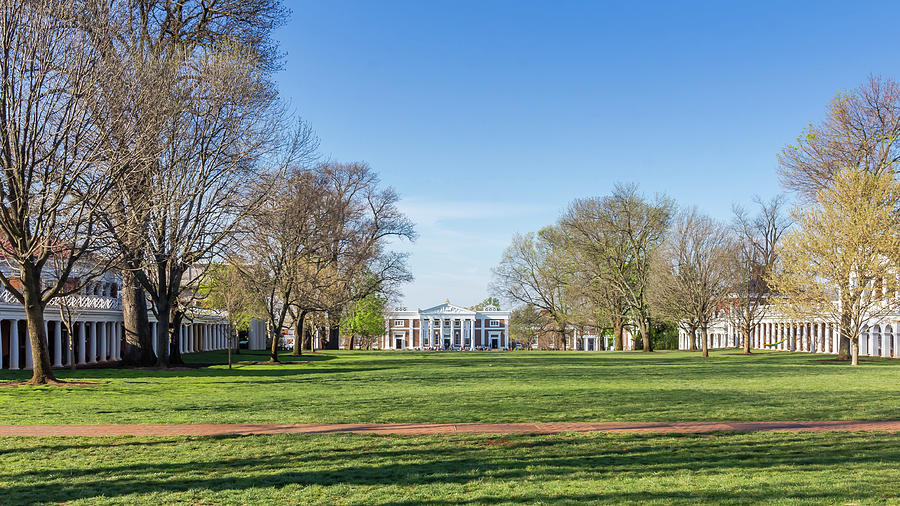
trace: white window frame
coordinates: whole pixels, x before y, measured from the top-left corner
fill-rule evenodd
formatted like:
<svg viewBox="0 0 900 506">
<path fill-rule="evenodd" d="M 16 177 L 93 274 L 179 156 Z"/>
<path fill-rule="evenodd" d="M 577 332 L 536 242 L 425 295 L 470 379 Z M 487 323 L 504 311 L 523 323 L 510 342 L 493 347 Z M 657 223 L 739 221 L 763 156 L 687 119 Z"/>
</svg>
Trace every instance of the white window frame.
<svg viewBox="0 0 900 506">
<path fill-rule="evenodd" d="M 405 327 L 405 320 L 400 319 L 396 319 L 395 318 L 393 327 Z"/>
<path fill-rule="evenodd" d="M 489 327 L 496 328 L 497 328 L 501 327 L 500 322 L 499 320 L 495 320 L 491 319 L 493 320 L 489 320 Z"/>
</svg>

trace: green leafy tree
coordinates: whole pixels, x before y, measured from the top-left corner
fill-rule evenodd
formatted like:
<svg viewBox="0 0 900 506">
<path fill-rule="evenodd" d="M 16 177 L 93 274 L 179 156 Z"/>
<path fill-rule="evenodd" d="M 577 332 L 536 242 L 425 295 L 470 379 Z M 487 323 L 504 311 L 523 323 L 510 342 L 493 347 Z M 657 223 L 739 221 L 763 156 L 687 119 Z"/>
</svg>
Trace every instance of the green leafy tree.
<svg viewBox="0 0 900 506">
<path fill-rule="evenodd" d="M 371 294 L 351 304 L 340 322 L 341 331 L 347 338 L 348 348 L 353 350 L 354 340 L 358 337 L 365 348 L 369 349 L 377 337 L 385 333 L 385 313 L 386 299 L 378 294 Z"/>
<path fill-rule="evenodd" d="M 249 329 L 250 322 L 255 318 L 263 317 L 265 310 L 260 299 L 237 267 L 227 264 L 215 264 L 210 267 L 201 281 L 198 290 L 198 295 L 206 308 L 224 310 L 230 328 L 229 347 L 239 351 L 237 344 L 237 334 L 241 331 L 245 331 Z"/>
<path fill-rule="evenodd" d="M 499 298 L 491 296 L 485 299 L 477 304 L 471 307 L 470 309 L 476 311 L 483 311 L 486 307 L 493 306 L 499 308 L 500 304 Z"/>
</svg>

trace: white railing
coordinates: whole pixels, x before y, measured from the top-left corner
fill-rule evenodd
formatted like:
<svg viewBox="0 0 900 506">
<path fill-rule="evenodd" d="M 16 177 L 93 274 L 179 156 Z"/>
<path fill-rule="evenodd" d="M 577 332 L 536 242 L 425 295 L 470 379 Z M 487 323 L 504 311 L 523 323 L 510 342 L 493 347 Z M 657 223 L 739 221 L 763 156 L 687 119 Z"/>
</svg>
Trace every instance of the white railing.
<svg viewBox="0 0 900 506">
<path fill-rule="evenodd" d="M 121 300 L 117 298 L 100 296 L 70 295 L 51 301 L 49 305 L 58 307 L 61 302 L 69 307 L 76 309 L 121 310 Z M 22 305 L 9 291 L 4 290 L 0 292 L 0 303 L 15 305 Z"/>
</svg>

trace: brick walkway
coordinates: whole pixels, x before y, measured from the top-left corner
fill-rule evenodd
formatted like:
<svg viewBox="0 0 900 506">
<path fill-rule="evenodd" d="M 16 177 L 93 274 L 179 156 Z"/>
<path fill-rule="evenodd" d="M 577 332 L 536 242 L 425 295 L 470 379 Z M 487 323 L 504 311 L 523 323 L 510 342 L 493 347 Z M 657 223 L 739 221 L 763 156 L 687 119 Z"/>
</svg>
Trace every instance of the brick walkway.
<svg viewBox="0 0 900 506">
<path fill-rule="evenodd" d="M 18 436 L 160 436 L 190 435 L 195 436 L 270 434 L 294 433 L 303 434 L 346 433 L 387 434 L 446 434 L 450 433 L 489 434 L 533 433 L 544 434 L 567 432 L 646 433 L 693 433 L 782 431 L 786 432 L 873 431 L 900 432 L 900 420 L 890 421 L 793 421 L 743 422 L 595 422 L 549 423 L 506 423 L 420 424 L 177 424 L 93 425 L 0 425 L 0 437 Z"/>
</svg>

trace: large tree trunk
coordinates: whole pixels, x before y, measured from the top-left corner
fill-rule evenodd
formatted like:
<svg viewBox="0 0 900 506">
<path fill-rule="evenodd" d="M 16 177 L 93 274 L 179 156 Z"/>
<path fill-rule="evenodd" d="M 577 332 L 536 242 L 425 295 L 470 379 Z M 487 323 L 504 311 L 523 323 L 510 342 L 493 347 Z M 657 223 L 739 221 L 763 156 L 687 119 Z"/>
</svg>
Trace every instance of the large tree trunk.
<svg viewBox="0 0 900 506">
<path fill-rule="evenodd" d="M 702 357 L 709 358 L 708 341 L 708 329 L 704 324 L 701 328 L 702 353 Z"/>
<path fill-rule="evenodd" d="M 847 335 L 846 330 L 850 328 L 850 316 L 847 314 L 841 314 L 841 323 L 839 331 L 840 336 L 839 341 L 839 349 L 838 351 L 837 360 L 851 360 L 851 344 L 854 340 L 858 342 L 858 338 L 854 339 Z"/>
<path fill-rule="evenodd" d="M 689 334 L 689 338 L 690 342 L 689 349 L 691 351 L 695 351 L 697 350 L 696 341 L 697 343 L 696 337 L 697 327 L 689 327 L 690 331 Z"/>
<path fill-rule="evenodd" d="M 23 286 L 22 291 L 27 321 L 27 331 L 32 357 L 32 377 L 27 384 L 34 385 L 40 385 L 57 382 L 53 373 L 48 349 L 44 316 L 44 306 L 41 300 L 41 281 L 40 272 L 35 268 L 26 267 L 23 271 Z"/>
<path fill-rule="evenodd" d="M 620 321 L 616 321 L 613 326 L 614 342 L 614 351 L 622 351 L 624 346 L 623 345 L 623 337 L 624 323 Z"/>
<path fill-rule="evenodd" d="M 170 364 L 171 341 L 173 340 L 169 317 L 169 305 L 167 301 L 163 300 L 154 300 L 154 304 L 158 319 L 157 326 L 157 330 L 155 338 L 157 342 L 157 366 L 163 368 L 168 368 Z"/>
<path fill-rule="evenodd" d="M 181 348 L 180 344 L 185 337 L 181 326 L 183 318 L 183 312 L 176 310 L 174 307 L 170 309 L 170 315 L 171 337 L 169 341 L 170 345 L 169 352 L 169 365 L 183 365 L 184 363 L 181 352 Z"/>
<path fill-rule="evenodd" d="M 152 340 L 157 336 L 151 336 L 151 332 L 148 315 L 148 308 L 145 293 L 132 271 L 125 269 L 121 271 L 122 283 L 122 288 L 121 292 L 125 349 L 123 359 L 125 363 L 143 366 L 153 365 L 157 360 L 153 351 Z"/>
<path fill-rule="evenodd" d="M 748 322 L 745 326 L 743 330 L 744 335 L 743 340 L 743 354 L 747 355 L 751 354 L 750 338 L 751 326 Z"/>
<path fill-rule="evenodd" d="M 851 357 L 851 365 L 856 367 L 859 363 L 859 345 L 857 339 L 852 339 L 854 340 L 850 340 L 850 345 L 852 354 Z"/>
<path fill-rule="evenodd" d="M 650 335 L 651 327 L 649 319 L 645 318 L 641 320 L 640 326 L 640 330 L 642 339 L 643 352 L 652 352 L 651 337 Z"/>
<path fill-rule="evenodd" d="M 295 356 L 302 356 L 302 352 L 303 342 L 305 338 L 304 327 L 305 317 L 308 311 L 301 310 L 297 322 L 295 322 L 295 327 L 293 348 L 292 355 Z"/>
</svg>

